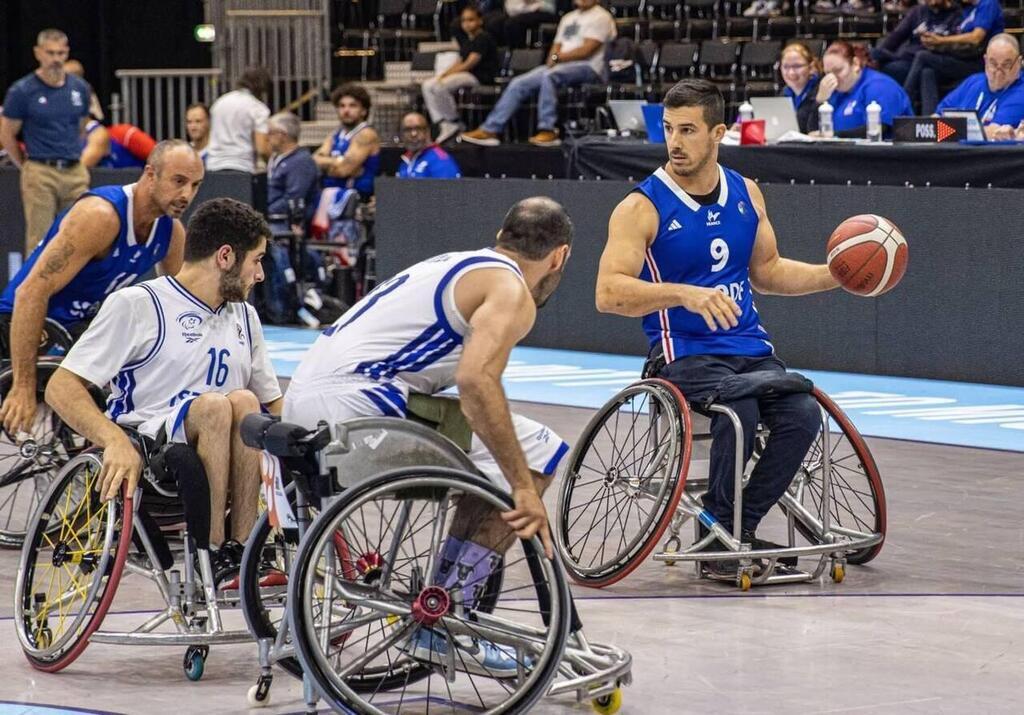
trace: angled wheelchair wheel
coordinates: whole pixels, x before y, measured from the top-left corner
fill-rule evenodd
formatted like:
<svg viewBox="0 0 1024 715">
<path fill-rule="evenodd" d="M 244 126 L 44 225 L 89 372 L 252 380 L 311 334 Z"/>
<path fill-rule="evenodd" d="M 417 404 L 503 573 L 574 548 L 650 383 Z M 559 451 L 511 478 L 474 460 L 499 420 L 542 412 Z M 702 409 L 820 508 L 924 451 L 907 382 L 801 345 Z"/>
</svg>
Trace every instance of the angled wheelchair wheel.
<svg viewBox="0 0 1024 715">
<path fill-rule="evenodd" d="M 849 554 L 846 561 L 853 564 L 864 564 L 876 557 L 883 547 L 886 530 L 886 506 L 884 490 L 876 463 L 864 440 L 843 411 L 824 393 L 816 389 L 813 394 L 828 416 L 830 439 L 829 452 L 831 467 L 832 496 L 829 509 L 831 525 L 865 534 L 882 534 L 883 540 L 877 544 Z M 822 475 L 823 471 L 823 439 L 820 433 L 789 488 L 789 496 L 796 500 L 811 514 L 820 514 L 823 495 Z M 811 543 L 821 543 L 820 522 L 798 518 L 794 522 L 797 530 Z M 786 511 L 785 500 L 779 505 Z"/>
<path fill-rule="evenodd" d="M 595 413 L 572 453 L 562 480 L 556 514 L 555 539 L 569 576 L 582 585 L 601 587 L 617 582 L 638 567 L 654 548 L 670 524 L 684 490 L 691 450 L 689 409 L 681 392 L 673 384 L 661 379 L 645 379 L 626 388 Z"/>
<path fill-rule="evenodd" d="M 59 364 L 51 360 L 41 360 L 37 365 L 37 412 L 32 427 L 27 433 L 12 435 L 0 427 L 0 548 L 20 548 L 31 520 L 57 473 L 70 458 L 85 448 L 85 441 L 68 427 L 44 401 L 43 396 L 47 381 Z M 6 397 L 13 379 L 13 371 L 9 367 L 0 372 L 0 402 Z"/>
<path fill-rule="evenodd" d="M 132 501 L 123 494 L 110 502 L 102 502 L 99 493 L 99 477 L 102 461 L 99 453 L 87 452 L 72 459 L 58 475 L 30 526 L 23 549 L 16 587 L 15 619 L 19 639 L 26 657 L 35 668 L 55 673 L 69 665 L 86 649 L 89 637 L 100 625 L 114 598 L 131 542 Z"/>
<path fill-rule="evenodd" d="M 539 540 L 515 541 L 503 560 L 494 562 L 485 592 L 486 607 L 465 602 L 461 590 L 435 582 L 440 555 L 460 506 L 473 502 L 502 512 L 512 508 L 511 498 L 480 477 L 444 468 L 403 468 L 369 479 L 349 490 L 325 509 L 302 541 L 289 584 L 289 607 L 292 630 L 299 658 L 320 694 L 336 709 L 374 714 L 405 712 L 413 702 L 417 713 L 468 711 L 494 713 L 525 713 L 546 691 L 556 672 L 567 640 L 570 614 L 567 582 L 557 563 L 543 557 Z M 351 577 L 338 557 L 337 534 L 343 534 L 350 554 L 359 554 Z"/>
</svg>

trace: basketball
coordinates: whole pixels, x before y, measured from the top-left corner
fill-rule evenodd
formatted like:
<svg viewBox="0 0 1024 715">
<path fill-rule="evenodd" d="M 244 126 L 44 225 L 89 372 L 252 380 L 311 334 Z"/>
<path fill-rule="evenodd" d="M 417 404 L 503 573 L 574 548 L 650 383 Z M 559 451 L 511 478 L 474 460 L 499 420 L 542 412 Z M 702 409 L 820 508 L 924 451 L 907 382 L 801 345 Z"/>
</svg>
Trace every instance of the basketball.
<svg viewBox="0 0 1024 715">
<path fill-rule="evenodd" d="M 831 274 L 848 292 L 867 297 L 879 296 L 895 287 L 905 274 L 908 258 L 908 245 L 902 233 L 889 219 L 871 214 L 863 214 L 846 219 L 834 230 L 827 244 L 827 261 Z"/>
</svg>

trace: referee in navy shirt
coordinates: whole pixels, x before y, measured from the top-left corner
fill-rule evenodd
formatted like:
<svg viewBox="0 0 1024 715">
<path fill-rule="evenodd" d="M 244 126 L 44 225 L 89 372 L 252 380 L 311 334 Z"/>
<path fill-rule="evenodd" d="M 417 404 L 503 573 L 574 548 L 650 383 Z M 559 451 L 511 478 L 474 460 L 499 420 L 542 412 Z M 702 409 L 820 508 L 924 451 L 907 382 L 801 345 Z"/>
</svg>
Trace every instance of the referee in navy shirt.
<svg viewBox="0 0 1024 715">
<path fill-rule="evenodd" d="M 84 80 L 65 72 L 64 63 L 70 54 L 67 34 L 55 29 L 45 29 L 38 34 L 34 54 L 40 68 L 15 82 L 8 90 L 3 105 L 3 116 L 0 125 L 0 142 L 15 164 L 21 168 L 20 186 L 26 226 L 26 255 L 31 252 L 52 224 L 57 214 L 67 208 L 89 187 L 89 171 L 79 162 L 81 133 L 88 118 L 91 90 Z M 21 130 L 28 156 L 22 152 L 16 139 Z"/>
</svg>

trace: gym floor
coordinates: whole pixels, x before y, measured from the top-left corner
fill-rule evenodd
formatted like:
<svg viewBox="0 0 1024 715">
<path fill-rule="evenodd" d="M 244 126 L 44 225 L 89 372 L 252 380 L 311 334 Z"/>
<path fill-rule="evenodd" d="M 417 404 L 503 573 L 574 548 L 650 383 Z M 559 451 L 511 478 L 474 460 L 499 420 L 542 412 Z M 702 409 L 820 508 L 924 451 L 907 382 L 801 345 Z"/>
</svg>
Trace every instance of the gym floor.
<svg viewBox="0 0 1024 715">
<path fill-rule="evenodd" d="M 869 566 L 849 566 L 845 581 L 756 588 L 744 594 L 732 586 L 697 580 L 691 567 L 648 562 L 620 582 L 602 590 L 572 587 L 588 639 L 626 648 L 633 656 L 633 684 L 624 690 L 623 713 L 644 714 L 694 712 L 904 713 L 1021 712 L 1020 682 L 1024 667 L 1024 527 L 1018 508 L 1024 500 L 1024 453 L 872 437 L 867 440 L 884 479 L 888 506 L 888 536 L 882 552 Z M 182 648 L 93 645 L 66 671 L 51 675 L 33 670 L 21 654 L 11 618 L 18 552 L 0 550 L 0 628 L 6 629 L 0 648 L 0 715 L 75 712 L 131 713 L 176 711 L 182 713 L 247 713 L 246 692 L 259 674 L 254 644 L 213 647 L 202 681 L 191 684 L 181 672 Z M 124 580 L 104 626 L 120 630 L 135 627 L 162 604 L 153 585 L 131 576 Z M 513 409 L 548 425 L 572 443 L 593 413 L 590 408 L 516 401 Z M 278 670 L 271 706 L 253 713 L 302 713 L 301 683 Z M 565 697 L 543 699 L 531 713 L 589 713 L 590 705 Z M 557 485 L 546 494 L 549 511 L 555 507 Z M 227 624 L 243 625 L 240 614 L 230 613 Z"/>
</svg>

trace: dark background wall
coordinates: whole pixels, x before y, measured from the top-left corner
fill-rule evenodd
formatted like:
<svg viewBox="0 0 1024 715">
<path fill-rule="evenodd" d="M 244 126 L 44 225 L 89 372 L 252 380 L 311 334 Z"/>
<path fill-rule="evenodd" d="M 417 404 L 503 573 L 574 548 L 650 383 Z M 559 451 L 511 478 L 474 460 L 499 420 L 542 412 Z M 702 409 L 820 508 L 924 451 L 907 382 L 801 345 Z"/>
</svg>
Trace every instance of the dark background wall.
<svg viewBox="0 0 1024 715">
<path fill-rule="evenodd" d="M 196 42 L 192 35 L 194 26 L 203 22 L 203 0 L 12 0 L 0 0 L 0 92 L 5 93 L 10 84 L 37 67 L 32 51 L 38 31 L 50 27 L 61 29 L 69 36 L 72 57 L 81 61 L 86 68 L 86 78 L 98 93 L 104 106 L 109 104 L 111 92 L 119 91 L 113 72 L 118 69 L 143 68 L 183 68 L 211 66 L 210 45 Z"/>
<path fill-rule="evenodd" d="M 780 356 L 791 364 L 806 368 L 1024 385 L 1021 357 L 1024 353 L 1024 251 L 1019 238 L 1024 212 L 1020 190 L 764 185 L 764 192 L 783 256 L 823 263 L 827 238 L 837 223 L 852 215 L 869 212 L 887 216 L 903 229 L 910 247 L 908 274 L 894 291 L 875 300 L 839 292 L 791 298 L 759 296 L 756 303 Z M 561 288 L 543 311 L 527 343 L 536 346 L 633 354 L 647 352 L 639 320 L 599 314 L 593 304 L 594 281 L 610 212 L 630 188 L 628 183 L 518 180 L 406 181 L 385 179 L 378 181 L 378 271 L 383 278 L 418 260 L 449 250 L 465 250 L 491 244 L 507 208 L 518 199 L 543 193 L 565 204 L 577 227 L 571 262 Z"/>
</svg>

